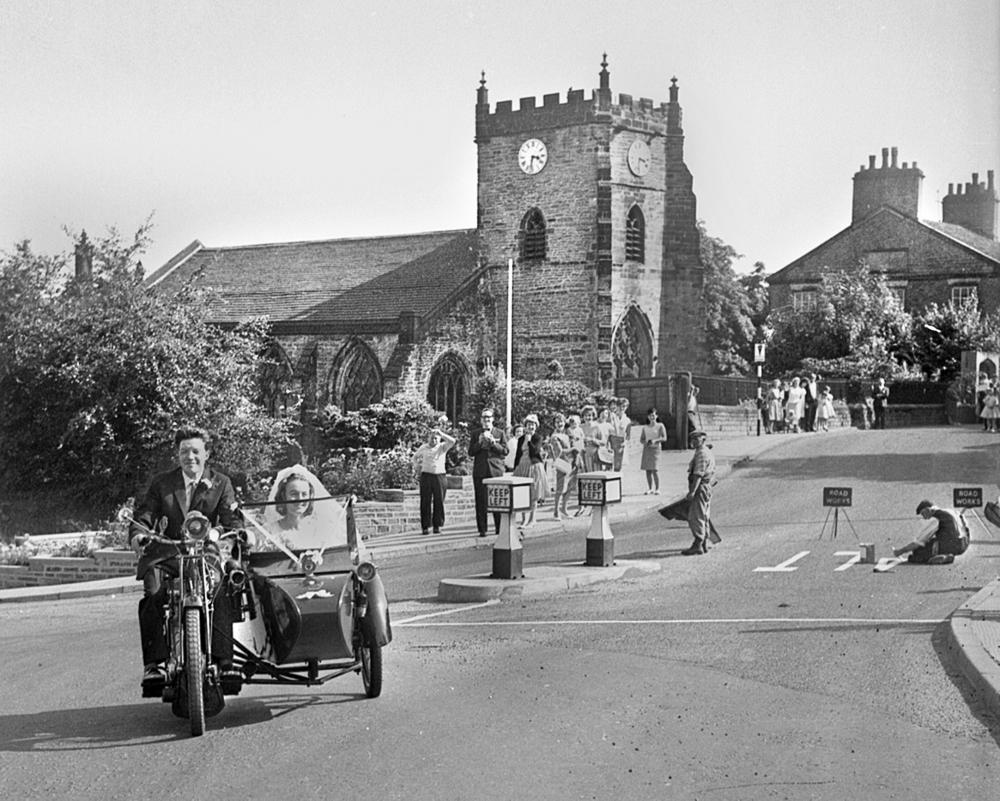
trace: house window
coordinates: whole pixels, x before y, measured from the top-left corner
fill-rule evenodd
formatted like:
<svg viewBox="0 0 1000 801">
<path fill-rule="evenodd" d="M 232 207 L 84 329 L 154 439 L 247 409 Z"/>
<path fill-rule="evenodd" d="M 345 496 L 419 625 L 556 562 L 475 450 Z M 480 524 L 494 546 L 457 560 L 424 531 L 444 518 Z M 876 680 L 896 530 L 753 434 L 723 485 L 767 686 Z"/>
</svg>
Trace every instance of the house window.
<svg viewBox="0 0 1000 801">
<path fill-rule="evenodd" d="M 547 244 L 547 235 L 545 218 L 539 210 L 536 208 L 531 210 L 526 214 L 522 223 L 522 240 L 521 257 L 523 261 L 542 260 L 546 258 Z"/>
<path fill-rule="evenodd" d="M 963 306 L 966 304 L 976 305 L 977 301 L 977 287 L 973 285 L 960 285 L 951 287 L 951 301 L 954 306 Z"/>
<path fill-rule="evenodd" d="M 792 303 L 793 311 L 798 312 L 802 312 L 815 311 L 817 307 L 817 294 L 815 290 L 810 289 L 808 290 L 800 290 L 792 292 Z"/>
<path fill-rule="evenodd" d="M 626 260 L 643 263 L 644 261 L 645 223 L 643 214 L 639 206 L 635 205 L 629 210 L 626 222 L 625 253 Z"/>
<path fill-rule="evenodd" d="M 890 285 L 889 290 L 896 299 L 900 309 L 905 309 L 906 293 L 906 289 L 905 285 L 898 285 L 900 286 Z"/>
</svg>

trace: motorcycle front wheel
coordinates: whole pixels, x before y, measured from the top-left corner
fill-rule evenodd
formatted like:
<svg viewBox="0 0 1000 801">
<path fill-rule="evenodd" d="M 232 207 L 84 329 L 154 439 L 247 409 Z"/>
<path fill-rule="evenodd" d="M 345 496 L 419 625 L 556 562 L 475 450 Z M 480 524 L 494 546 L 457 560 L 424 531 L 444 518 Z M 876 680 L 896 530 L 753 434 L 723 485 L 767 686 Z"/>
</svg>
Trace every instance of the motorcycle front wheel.
<svg viewBox="0 0 1000 801">
<path fill-rule="evenodd" d="M 185 639 L 185 678 L 187 693 L 188 709 L 192 736 L 201 736 L 205 730 L 205 710 L 203 681 L 205 670 L 205 662 L 201 639 L 201 623 L 200 610 L 195 608 L 185 610 L 184 615 Z"/>
<path fill-rule="evenodd" d="M 360 648 L 361 666 L 361 674 L 367 698 L 374 698 L 381 694 L 383 669 L 382 656 L 382 647 L 376 644 L 362 644 Z"/>
</svg>

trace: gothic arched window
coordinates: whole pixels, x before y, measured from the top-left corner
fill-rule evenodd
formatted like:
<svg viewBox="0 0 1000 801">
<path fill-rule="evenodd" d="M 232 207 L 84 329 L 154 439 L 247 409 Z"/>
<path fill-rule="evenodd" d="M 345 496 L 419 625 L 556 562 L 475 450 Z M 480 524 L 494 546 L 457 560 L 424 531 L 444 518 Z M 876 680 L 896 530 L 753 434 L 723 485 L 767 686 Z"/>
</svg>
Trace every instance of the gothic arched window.
<svg viewBox="0 0 1000 801">
<path fill-rule="evenodd" d="M 613 333 L 612 350 L 612 358 L 615 378 L 639 378 L 650 377 L 653 372 L 653 360 L 651 327 L 647 317 L 634 303 L 628 309 L 620 320 Z"/>
<path fill-rule="evenodd" d="M 428 388 L 427 401 L 435 410 L 444 413 L 454 424 L 465 417 L 465 401 L 467 393 L 469 372 L 460 357 L 450 352 L 444 356 L 434 367 L 431 373 Z"/>
<path fill-rule="evenodd" d="M 643 213 L 638 205 L 633 205 L 629 211 L 626 219 L 625 246 L 625 258 L 629 261 L 644 263 L 645 243 L 645 222 Z"/>
<path fill-rule="evenodd" d="M 539 209 L 533 208 L 525 216 L 522 222 L 521 231 L 522 238 L 521 243 L 521 261 L 542 260 L 546 258 L 547 248 L 547 235 L 545 219 Z"/>
<path fill-rule="evenodd" d="M 278 342 L 272 340 L 266 347 L 258 362 L 258 376 L 261 404 L 273 418 L 287 412 L 294 404 L 296 399 L 293 391 L 293 370 L 289 359 L 284 350 Z"/>
<path fill-rule="evenodd" d="M 375 356 L 369 347 L 360 341 L 355 339 L 345 345 L 338 360 L 332 401 L 344 412 L 358 410 L 381 400 L 383 395 L 383 386 L 381 369 Z"/>
</svg>

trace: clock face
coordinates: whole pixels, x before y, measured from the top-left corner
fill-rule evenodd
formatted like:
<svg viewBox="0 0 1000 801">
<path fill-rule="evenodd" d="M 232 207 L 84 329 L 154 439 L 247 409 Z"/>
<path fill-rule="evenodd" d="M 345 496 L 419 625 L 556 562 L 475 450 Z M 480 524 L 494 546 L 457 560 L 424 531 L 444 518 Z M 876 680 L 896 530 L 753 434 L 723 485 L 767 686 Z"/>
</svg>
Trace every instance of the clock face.
<svg viewBox="0 0 1000 801">
<path fill-rule="evenodd" d="M 635 140 L 628 149 L 627 160 L 629 168 L 635 175 L 641 177 L 649 172 L 651 161 L 651 155 L 649 146 L 644 140 Z"/>
<path fill-rule="evenodd" d="M 547 162 L 547 149 L 545 144 L 539 139 L 532 138 L 527 140 L 521 145 L 518 155 L 518 163 L 522 171 L 529 175 L 536 174 L 542 170 Z"/>
</svg>

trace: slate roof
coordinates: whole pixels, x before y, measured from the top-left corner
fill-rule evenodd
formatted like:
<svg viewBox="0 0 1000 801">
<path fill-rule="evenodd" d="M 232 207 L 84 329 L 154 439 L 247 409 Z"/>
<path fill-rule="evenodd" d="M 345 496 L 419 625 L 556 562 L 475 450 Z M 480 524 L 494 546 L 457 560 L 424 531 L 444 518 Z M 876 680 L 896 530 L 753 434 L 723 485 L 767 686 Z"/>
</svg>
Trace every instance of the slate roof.
<svg viewBox="0 0 1000 801">
<path fill-rule="evenodd" d="M 810 257 L 845 237 L 849 237 L 868 225 L 877 223 L 879 217 L 886 215 L 896 219 L 898 225 L 910 225 L 924 229 L 928 235 L 947 238 L 957 245 L 974 252 L 983 257 L 985 261 L 991 261 L 1000 267 L 1000 242 L 978 234 L 959 225 L 912 218 L 888 206 L 883 206 L 862 220 L 842 230 L 768 277 L 768 283 L 781 283 L 817 280 L 822 269 L 817 265 L 809 265 Z M 912 271 L 915 275 L 920 272 L 918 264 L 916 269 Z"/>
<path fill-rule="evenodd" d="M 279 243 L 209 249 L 196 240 L 146 279 L 149 286 L 168 289 L 178 287 L 200 269 L 204 271 L 203 283 L 218 292 L 222 301 L 214 322 L 238 322 L 252 316 L 268 316 L 273 322 L 343 322 L 397 319 L 401 311 L 413 311 L 419 316 L 425 315 L 475 274 L 479 265 L 475 230 L 455 230 L 396 236 Z"/>
</svg>

